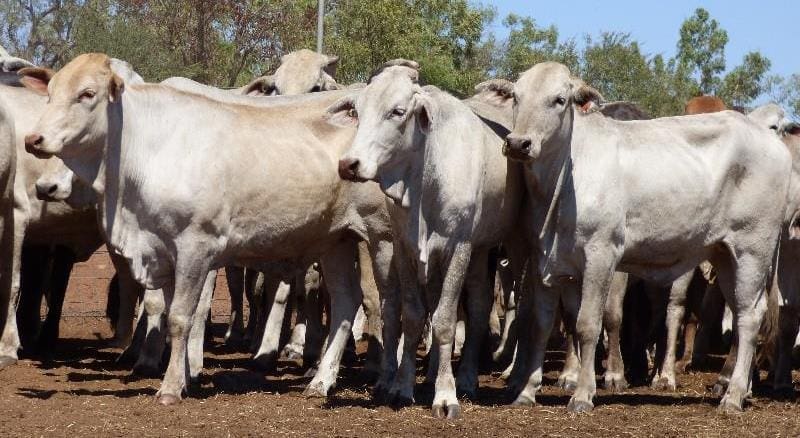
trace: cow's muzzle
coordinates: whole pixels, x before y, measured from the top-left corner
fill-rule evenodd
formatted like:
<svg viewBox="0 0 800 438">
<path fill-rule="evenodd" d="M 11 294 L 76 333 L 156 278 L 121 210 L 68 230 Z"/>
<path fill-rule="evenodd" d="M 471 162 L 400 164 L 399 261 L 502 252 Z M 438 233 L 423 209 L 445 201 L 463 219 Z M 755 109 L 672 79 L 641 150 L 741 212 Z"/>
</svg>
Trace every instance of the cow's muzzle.
<svg viewBox="0 0 800 438">
<path fill-rule="evenodd" d="M 533 147 L 533 142 L 530 137 L 522 135 L 509 134 L 504 142 L 502 151 L 505 156 L 512 159 L 522 161 L 529 161 L 536 158 L 538 155 L 538 148 Z"/>
<path fill-rule="evenodd" d="M 42 158 L 44 159 L 52 157 L 52 154 L 46 152 L 41 149 L 44 142 L 44 137 L 39 134 L 31 134 L 26 136 L 24 140 L 25 146 L 26 151 L 31 154 L 38 158 Z"/>
<path fill-rule="evenodd" d="M 338 172 L 341 179 L 351 181 L 361 182 L 366 181 L 366 179 L 359 177 L 359 160 L 352 158 L 344 158 L 339 161 L 338 166 Z"/>
</svg>

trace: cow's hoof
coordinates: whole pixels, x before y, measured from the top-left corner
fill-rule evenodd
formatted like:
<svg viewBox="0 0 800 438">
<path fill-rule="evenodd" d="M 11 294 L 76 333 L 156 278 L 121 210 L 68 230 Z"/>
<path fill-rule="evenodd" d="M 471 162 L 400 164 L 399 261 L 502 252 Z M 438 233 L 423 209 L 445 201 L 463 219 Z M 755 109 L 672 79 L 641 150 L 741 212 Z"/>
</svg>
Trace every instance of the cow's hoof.
<svg viewBox="0 0 800 438">
<path fill-rule="evenodd" d="M 580 400 L 571 399 L 568 404 L 567 408 L 568 412 L 575 413 L 587 413 L 593 410 L 594 406 L 591 402 Z"/>
<path fill-rule="evenodd" d="M 272 353 L 263 354 L 259 356 L 253 358 L 251 362 L 254 368 L 262 372 L 266 373 L 273 372 L 277 367 L 277 352 L 270 352 Z"/>
<path fill-rule="evenodd" d="M 409 397 L 401 394 L 394 394 L 391 398 L 391 406 L 396 409 L 407 407 L 413 405 L 414 401 L 413 397 Z"/>
<path fill-rule="evenodd" d="M 456 404 L 444 406 L 439 405 L 433 406 L 432 411 L 432 416 L 435 418 L 445 418 L 453 420 L 461 418 L 461 410 L 460 405 Z"/>
<path fill-rule="evenodd" d="M 17 359 L 13 357 L 9 356 L 0 356 L 0 369 L 3 369 L 16 363 Z"/>
<path fill-rule="evenodd" d="M 670 382 L 668 378 L 662 378 L 652 381 L 651 388 L 658 391 L 670 391 L 674 392 L 677 389 L 675 384 Z"/>
<path fill-rule="evenodd" d="M 716 382 L 712 388 L 712 394 L 718 397 L 720 397 L 724 395 L 726 391 L 727 385 L 721 382 Z"/>
<path fill-rule="evenodd" d="M 177 396 L 170 394 L 159 394 L 157 398 L 158 403 L 164 406 L 171 406 L 176 405 L 181 403 L 181 398 Z"/>
<path fill-rule="evenodd" d="M 161 377 L 161 373 L 160 368 L 151 364 L 138 364 L 133 367 L 132 374 L 136 376 L 148 378 L 157 378 Z"/>
<path fill-rule="evenodd" d="M 389 398 L 389 393 L 388 389 L 384 386 L 380 385 L 376 385 L 372 391 L 371 397 L 374 403 L 379 404 L 377 405 L 382 405 L 386 404 Z"/>
<path fill-rule="evenodd" d="M 327 398 L 327 391 L 323 390 L 322 385 L 310 385 L 304 390 L 303 395 L 308 398 Z"/>
<path fill-rule="evenodd" d="M 131 366 L 135 364 L 138 358 L 138 353 L 134 352 L 134 349 L 129 347 L 123 350 L 117 358 L 116 361 L 117 363 L 122 365 Z"/>
<path fill-rule="evenodd" d="M 718 408 L 718 412 L 725 415 L 731 415 L 740 414 L 744 412 L 743 406 L 739 404 L 725 400 L 723 400 L 720 404 Z"/>
<path fill-rule="evenodd" d="M 564 390 L 564 391 L 569 393 L 574 392 L 577 387 L 577 382 L 575 381 L 569 380 L 563 379 L 565 380 L 560 380 L 559 379 L 558 386 Z"/>
<path fill-rule="evenodd" d="M 624 378 L 614 378 L 605 380 L 604 387 L 608 390 L 614 392 L 620 392 L 626 390 L 629 386 L 627 382 Z"/>
<path fill-rule="evenodd" d="M 692 362 L 690 361 L 680 361 L 675 364 L 675 366 L 677 371 L 683 374 L 685 374 L 689 372 L 692 368 Z"/>
<path fill-rule="evenodd" d="M 528 407 L 532 406 L 536 404 L 535 398 L 524 394 L 521 394 L 513 401 L 512 406 L 521 407 Z"/>
</svg>

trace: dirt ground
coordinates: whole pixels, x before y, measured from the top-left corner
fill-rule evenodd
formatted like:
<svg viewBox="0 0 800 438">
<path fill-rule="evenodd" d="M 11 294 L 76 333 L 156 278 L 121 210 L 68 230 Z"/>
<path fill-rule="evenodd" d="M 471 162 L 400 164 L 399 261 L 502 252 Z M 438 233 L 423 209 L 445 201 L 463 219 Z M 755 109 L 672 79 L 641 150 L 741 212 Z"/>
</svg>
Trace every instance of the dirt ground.
<svg viewBox="0 0 800 438">
<path fill-rule="evenodd" d="M 548 379 L 535 408 L 508 407 L 501 380 L 495 375 L 482 376 L 478 402 L 463 402 L 463 419 L 454 421 L 432 419 L 426 406 L 432 400 L 432 389 L 418 384 L 417 405 L 397 411 L 371 403 L 368 383 L 360 372 L 360 362 L 342 370 L 337 391 L 326 400 L 303 398 L 301 392 L 308 380 L 297 363 L 283 360 L 275 375 L 265 375 L 248 368 L 247 355 L 229 350 L 221 343 L 227 317 L 227 290 L 220 276 L 212 314 L 214 339 L 207 348 L 204 373 L 200 384 L 192 388 L 190 397 L 178 406 L 166 408 L 154 403 L 159 380 L 131 377 L 128 370 L 114 363 L 119 350 L 107 347 L 111 329 L 102 317 L 105 304 L 105 289 L 113 270 L 105 254 L 98 254 L 76 268 L 67 295 L 60 342 L 52 362 L 46 364 L 26 359 L 0 373 L 0 436 L 234 436 L 257 435 L 347 436 L 578 436 L 602 437 L 609 436 L 800 436 L 800 406 L 793 402 L 771 400 L 758 391 L 744 414 L 728 416 L 716 413 L 717 400 L 707 388 L 715 381 L 714 373 L 695 373 L 679 376 L 679 390 L 675 393 L 660 393 L 641 387 L 613 395 L 600 389 L 592 414 L 574 415 L 565 412 L 568 394 L 551 386 L 560 365 L 558 354 L 550 355 Z"/>
</svg>

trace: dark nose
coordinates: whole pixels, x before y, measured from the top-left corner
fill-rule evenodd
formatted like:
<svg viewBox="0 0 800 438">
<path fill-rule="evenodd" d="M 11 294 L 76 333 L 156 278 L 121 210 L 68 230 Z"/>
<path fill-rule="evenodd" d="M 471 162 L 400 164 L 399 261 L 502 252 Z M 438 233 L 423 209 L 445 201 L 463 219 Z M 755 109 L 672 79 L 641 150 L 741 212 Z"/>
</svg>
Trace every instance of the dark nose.
<svg viewBox="0 0 800 438">
<path fill-rule="evenodd" d="M 346 158 L 339 161 L 338 170 L 339 175 L 341 179 L 348 180 L 352 181 L 357 180 L 357 176 L 359 164 L 359 159 Z"/>
<path fill-rule="evenodd" d="M 43 136 L 39 134 L 31 134 L 26 136 L 24 140 L 27 153 L 33 153 L 37 152 L 37 148 L 43 141 Z"/>
<path fill-rule="evenodd" d="M 48 201 L 53 199 L 55 195 L 58 190 L 58 186 L 55 184 L 36 184 L 37 196 L 38 199 Z"/>
<path fill-rule="evenodd" d="M 527 155 L 530 151 L 532 143 L 532 140 L 527 136 L 523 136 L 510 134 L 506 137 L 506 141 L 504 145 L 504 154 L 510 151 L 522 153 Z"/>
</svg>

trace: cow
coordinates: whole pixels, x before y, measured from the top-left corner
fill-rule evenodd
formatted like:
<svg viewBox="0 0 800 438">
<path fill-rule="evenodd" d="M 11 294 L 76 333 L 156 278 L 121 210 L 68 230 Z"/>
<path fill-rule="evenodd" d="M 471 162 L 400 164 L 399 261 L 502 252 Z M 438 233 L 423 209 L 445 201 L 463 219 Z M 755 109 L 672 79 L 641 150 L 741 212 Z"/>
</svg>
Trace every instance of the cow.
<svg viewBox="0 0 800 438">
<path fill-rule="evenodd" d="M 701 95 L 702 96 L 697 96 L 689 100 L 685 106 L 684 113 L 686 115 L 693 115 L 718 112 L 724 111 L 728 109 L 725 104 L 720 98 L 715 96 Z"/>
<path fill-rule="evenodd" d="M 56 73 L 43 69 L 23 70 L 27 86 L 50 97 L 37 126 L 26 137 L 26 150 L 38 156 L 59 156 L 81 180 L 91 184 L 98 197 L 99 216 L 110 247 L 128 261 L 135 279 L 148 289 L 163 288 L 171 345 L 170 361 L 156 399 L 165 406 L 180 402 L 186 387 L 187 339 L 208 272 L 226 265 L 239 264 L 257 269 L 273 261 L 298 259 L 312 255 L 319 256 L 332 302 L 330 342 L 316 375 L 304 394 L 323 397 L 334 384 L 343 348 L 361 296 L 354 265 L 357 240 L 368 240 L 376 271 L 382 271 L 391 239 L 384 199 L 378 187 L 341 182 L 336 172 L 336 158 L 351 140 L 355 130 L 338 127 L 324 119 L 325 108 L 351 91 L 321 93 L 313 100 L 296 105 L 291 97 L 277 99 L 275 108 L 259 108 L 242 104 L 227 104 L 155 84 L 126 85 L 110 68 L 110 57 L 97 53 L 80 55 Z M 387 272 L 377 283 L 382 287 L 391 281 Z M 219 145 L 225 145 L 226 154 L 219 156 Z"/>
<path fill-rule="evenodd" d="M 433 416 L 458 418 L 460 411 L 451 364 L 457 309 L 462 286 L 467 290 L 470 322 L 458 375 L 458 389 L 473 396 L 477 388 L 477 349 L 488 324 L 489 304 L 488 253 L 515 224 L 520 206 L 522 185 L 519 165 L 505 161 L 497 149 L 502 139 L 464 103 L 433 86 L 421 87 L 418 83 L 418 66 L 414 61 L 398 60 L 386 65 L 357 97 L 347 96 L 330 107 L 331 118 L 346 125 L 359 127 L 350 149 L 339 160 L 339 174 L 344 179 L 354 181 L 376 180 L 391 202 L 390 212 L 395 236 L 394 253 L 403 292 L 402 324 L 404 339 L 402 361 L 388 395 L 395 404 L 412 403 L 415 380 L 416 350 L 425 321 L 426 299 L 432 312 L 433 351 L 438 353 L 438 367 L 433 404 Z M 385 325 L 396 323 L 387 315 Z"/>
<path fill-rule="evenodd" d="M 16 362 L 20 343 L 16 327 L 16 312 L 15 305 L 16 295 L 19 288 L 19 263 L 21 255 L 21 248 L 20 241 L 17 237 L 21 227 L 17 224 L 25 218 L 20 214 L 19 203 L 15 195 L 15 179 L 17 155 L 15 122 L 10 111 L 0 97 L 0 189 L 2 193 L 0 200 L 0 249 L 3 253 L 3 257 L 0 262 L 0 369 Z"/>
<path fill-rule="evenodd" d="M 776 137 L 744 116 L 733 112 L 630 122 L 614 121 L 592 111 L 602 99 L 598 92 L 572 76 L 566 65 L 542 62 L 521 75 L 514 88 L 516 117 L 514 131 L 507 137 L 503 152 L 511 159 L 525 162 L 525 173 L 530 201 L 541 208 L 529 225 L 538 237 L 538 270 L 544 285 L 578 281 L 582 293 L 577 325 L 582 365 L 577 388 L 568 405 L 569 412 L 591 411 L 595 394 L 594 353 L 600 330 L 602 310 L 614 270 L 618 269 L 660 283 L 673 281 L 708 258 L 717 269 L 718 280 L 727 301 L 733 304 L 739 342 L 735 367 L 719 409 L 726 411 L 741 411 L 750 387 L 750 372 L 757 334 L 766 306 L 764 291 L 786 208 L 791 163 L 788 151 Z M 540 386 L 540 362 L 527 386 Z M 682 213 L 688 208 L 696 213 L 688 216 Z"/>
<path fill-rule="evenodd" d="M 334 79 L 339 58 L 335 56 L 329 56 L 306 49 L 302 49 L 282 56 L 280 65 L 273 75 L 262 76 L 253 80 L 243 87 L 233 90 L 237 94 L 259 96 L 286 95 L 295 95 L 313 92 L 337 90 L 341 88 Z"/>
<path fill-rule="evenodd" d="M 0 98 L 8 102 L 7 109 L 16 126 L 16 143 L 17 151 L 15 187 L 17 240 L 22 249 L 14 255 L 25 259 L 16 261 L 15 275 L 21 275 L 22 294 L 13 300 L 18 303 L 16 318 L 7 320 L 11 325 L 5 329 L 30 352 L 37 352 L 47 356 L 53 351 L 53 345 L 57 338 L 62 303 L 72 265 L 77 261 L 86 260 L 102 242 L 93 210 L 86 201 L 94 198 L 88 186 L 78 186 L 72 193 L 62 194 L 65 202 L 49 202 L 38 183 L 39 177 L 63 166 L 58 158 L 42 160 L 24 153 L 24 132 L 32 127 L 45 103 L 45 99 L 22 87 L 17 71 L 0 73 Z M 120 317 L 115 327 L 115 344 L 123 345 L 130 340 L 134 301 L 124 300 L 120 309 Z M 40 326 L 40 306 L 45 283 L 49 285 L 47 292 L 48 312 L 44 324 Z M 136 285 L 129 278 L 122 278 L 122 289 L 136 300 Z M 9 364 L 18 356 L 9 352 L 20 348 L 20 343 L 9 343 L 3 350 Z"/>
</svg>

